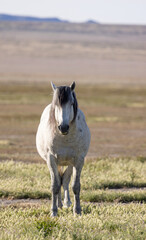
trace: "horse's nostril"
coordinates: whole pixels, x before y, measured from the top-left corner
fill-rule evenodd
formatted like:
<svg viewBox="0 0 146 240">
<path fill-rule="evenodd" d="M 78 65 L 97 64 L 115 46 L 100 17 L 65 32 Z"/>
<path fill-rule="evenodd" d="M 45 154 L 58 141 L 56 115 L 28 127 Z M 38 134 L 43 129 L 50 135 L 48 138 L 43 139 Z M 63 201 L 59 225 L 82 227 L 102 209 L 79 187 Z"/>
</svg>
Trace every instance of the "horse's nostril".
<svg viewBox="0 0 146 240">
<path fill-rule="evenodd" d="M 59 125 L 58 128 L 63 134 L 66 133 L 68 133 L 69 127 L 69 125 Z"/>
<path fill-rule="evenodd" d="M 62 128 L 62 132 L 68 132 L 69 128 L 69 125 L 64 125 Z"/>
</svg>

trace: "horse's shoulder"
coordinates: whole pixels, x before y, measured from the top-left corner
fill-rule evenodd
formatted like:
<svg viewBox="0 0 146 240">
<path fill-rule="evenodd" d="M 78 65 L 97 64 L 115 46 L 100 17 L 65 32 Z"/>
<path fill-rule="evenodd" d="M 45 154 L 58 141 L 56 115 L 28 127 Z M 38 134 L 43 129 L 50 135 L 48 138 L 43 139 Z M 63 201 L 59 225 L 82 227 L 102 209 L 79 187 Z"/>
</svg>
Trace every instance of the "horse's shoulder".
<svg viewBox="0 0 146 240">
<path fill-rule="evenodd" d="M 51 105 L 52 104 L 50 104 L 46 106 L 41 116 L 41 118 L 40 122 L 41 122 L 48 119 L 50 113 Z"/>
<path fill-rule="evenodd" d="M 78 109 L 77 118 L 77 120 L 81 121 L 85 121 L 85 116 L 81 109 Z"/>
</svg>

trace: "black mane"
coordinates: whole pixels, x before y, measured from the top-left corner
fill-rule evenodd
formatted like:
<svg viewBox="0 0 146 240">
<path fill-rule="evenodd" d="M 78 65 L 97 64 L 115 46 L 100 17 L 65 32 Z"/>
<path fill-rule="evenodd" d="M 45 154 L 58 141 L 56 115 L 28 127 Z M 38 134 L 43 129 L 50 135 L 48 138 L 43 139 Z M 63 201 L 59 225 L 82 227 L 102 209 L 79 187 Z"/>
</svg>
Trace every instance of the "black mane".
<svg viewBox="0 0 146 240">
<path fill-rule="evenodd" d="M 77 115 L 78 107 L 78 103 L 76 97 L 75 92 L 73 92 L 74 102 L 73 106 L 74 112 L 74 116 L 73 121 L 75 121 Z"/>
</svg>

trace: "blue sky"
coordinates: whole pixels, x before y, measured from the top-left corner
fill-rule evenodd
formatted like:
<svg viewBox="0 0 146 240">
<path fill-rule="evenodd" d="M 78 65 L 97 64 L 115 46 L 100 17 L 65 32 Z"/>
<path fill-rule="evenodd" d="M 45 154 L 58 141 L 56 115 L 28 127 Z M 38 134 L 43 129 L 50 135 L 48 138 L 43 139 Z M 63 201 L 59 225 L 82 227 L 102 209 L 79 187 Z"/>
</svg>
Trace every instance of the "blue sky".
<svg viewBox="0 0 146 240">
<path fill-rule="evenodd" d="M 146 0 L 0 0 L 0 13 L 5 13 L 21 15 L 27 15 L 43 17 L 58 17 L 75 22 L 80 22 L 85 21 L 89 19 L 93 19 L 102 23 L 115 23 L 120 24 L 118 23 L 129 24 L 146 24 Z"/>
</svg>

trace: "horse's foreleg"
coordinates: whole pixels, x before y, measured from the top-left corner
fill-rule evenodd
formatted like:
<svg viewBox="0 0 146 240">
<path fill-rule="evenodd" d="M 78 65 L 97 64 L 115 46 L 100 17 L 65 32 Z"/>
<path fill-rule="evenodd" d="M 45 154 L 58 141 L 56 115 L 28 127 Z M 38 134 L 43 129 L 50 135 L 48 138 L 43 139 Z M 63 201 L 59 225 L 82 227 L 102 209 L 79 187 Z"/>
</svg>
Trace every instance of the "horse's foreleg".
<svg viewBox="0 0 146 240">
<path fill-rule="evenodd" d="M 72 166 L 68 166 L 64 173 L 62 177 L 62 181 L 64 192 L 64 205 L 62 206 L 67 207 L 69 207 L 71 204 L 69 193 L 69 184 L 71 177 L 73 169 L 73 168 Z"/>
<path fill-rule="evenodd" d="M 84 163 L 84 159 L 81 159 L 73 168 L 73 178 L 72 187 L 74 194 L 74 206 L 73 211 L 74 209 L 74 214 L 77 213 L 77 214 L 81 214 L 80 199 L 80 177 L 82 168 Z"/>
<path fill-rule="evenodd" d="M 57 165 L 55 161 L 55 157 L 52 155 L 50 153 L 47 159 L 47 164 L 49 168 L 51 177 L 51 182 L 52 198 L 52 203 L 51 212 L 52 210 L 51 216 L 56 216 L 57 214 L 58 209 L 57 208 L 57 200 L 58 196 L 61 186 L 61 182 L 60 177 L 58 171 Z"/>
</svg>

